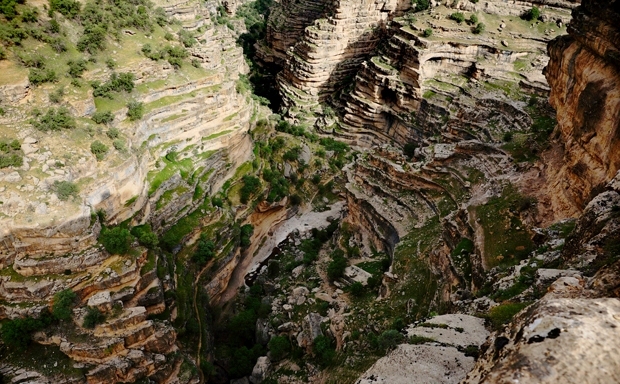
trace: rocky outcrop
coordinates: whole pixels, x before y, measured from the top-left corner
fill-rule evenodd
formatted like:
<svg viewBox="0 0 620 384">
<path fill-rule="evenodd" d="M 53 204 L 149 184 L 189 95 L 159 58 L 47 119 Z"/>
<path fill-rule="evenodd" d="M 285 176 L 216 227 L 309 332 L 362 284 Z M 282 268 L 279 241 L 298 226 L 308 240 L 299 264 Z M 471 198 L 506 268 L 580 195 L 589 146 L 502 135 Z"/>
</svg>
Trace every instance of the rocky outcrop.
<svg viewBox="0 0 620 384">
<path fill-rule="evenodd" d="M 315 107 L 318 101 L 323 101 L 336 89 L 340 87 L 343 80 L 354 73 L 362 62 L 377 46 L 386 22 L 395 15 L 411 7 L 410 1 L 392 0 L 375 2 L 377 1 L 354 1 L 325 2 L 325 8 L 329 11 L 325 18 L 315 20 L 313 24 L 305 28 L 303 35 L 287 54 L 284 70 L 277 76 L 284 107 L 289 109 L 289 114 L 294 115 L 306 106 Z M 278 36 L 273 32 L 271 36 Z M 290 38 L 295 37 L 295 32 Z"/>
<path fill-rule="evenodd" d="M 442 315 L 430 319 L 426 322 L 410 326 L 407 332 L 410 337 L 424 338 L 428 341 L 422 345 L 400 345 L 386 356 L 377 361 L 355 384 L 386 383 L 410 383 L 412 378 L 425 383 L 459 383 L 474 365 L 474 358 L 463 352 L 467 346 L 474 349 L 486 340 L 488 333 L 484 326 L 482 319 L 466 315 Z"/>
<path fill-rule="evenodd" d="M 563 197 L 563 204 L 575 206 L 581 209 L 592 196 L 592 192 L 610 180 L 620 168 L 620 156 L 618 151 L 620 132 L 620 28 L 617 21 L 620 17 L 620 9 L 617 1 L 604 2 L 589 0 L 583 0 L 582 5 L 573 12 L 573 19 L 568 29 L 568 35 L 557 39 L 549 45 L 550 61 L 545 73 L 551 87 L 550 103 L 555 107 L 558 113 L 558 122 L 564 148 L 564 157 L 562 167 L 551 176 L 552 188 L 551 192 Z"/>
<path fill-rule="evenodd" d="M 265 40 L 261 42 L 257 54 L 258 58 L 265 63 L 273 63 L 281 67 L 285 67 L 287 60 L 287 51 L 294 46 L 304 33 L 305 29 L 317 20 L 325 17 L 330 14 L 333 4 L 333 0 L 307 1 L 283 0 L 274 4 L 270 11 L 270 15 L 268 20 Z"/>
<path fill-rule="evenodd" d="M 565 276 L 550 287 L 550 291 L 540 302 L 521 312 L 506 331 L 496 334 L 485 343 L 486 353 L 477 363 L 475 368 L 467 377 L 464 383 L 503 383 L 516 380 L 522 383 L 552 383 L 560 381 L 569 383 L 590 382 L 615 382 L 620 380 L 620 365 L 616 357 L 618 337 L 616 329 L 620 312 L 620 301 L 616 298 L 599 298 L 593 299 L 583 298 L 583 281 Z M 595 365 L 599 369 L 591 369 Z"/>
<path fill-rule="evenodd" d="M 532 123 L 524 109 L 515 102 L 515 94 L 496 91 L 505 87 L 515 87 L 516 92 L 546 95 L 549 89 L 541 72 L 547 60 L 541 53 L 550 39 L 562 31 L 561 23 L 553 24 L 542 33 L 537 29 L 523 27 L 528 23 L 505 12 L 513 9 L 489 1 L 497 10 L 477 9 L 472 2 L 460 2 L 454 7 L 461 10 L 465 3 L 472 4 L 465 10 L 486 12 L 477 14 L 480 21 L 486 23 L 488 32 L 477 35 L 472 33 L 470 27 L 449 20 L 449 16 L 456 9 L 443 6 L 434 8 L 430 13 L 417 13 L 409 17 L 397 18 L 390 23 L 390 38 L 370 60 L 365 61 L 356 76 L 353 91 L 345 96 L 344 115 L 341 130 L 335 133 L 360 145 L 369 146 L 391 141 L 396 143 L 419 142 L 432 135 L 443 134 L 448 139 L 466 139 L 472 135 L 481 140 L 496 140 L 502 132 L 527 130 Z M 562 8 L 551 8 L 545 11 L 569 19 L 569 12 Z M 424 37 L 424 30 L 432 31 L 432 36 Z M 323 125 L 331 131 L 330 124 Z"/>
</svg>

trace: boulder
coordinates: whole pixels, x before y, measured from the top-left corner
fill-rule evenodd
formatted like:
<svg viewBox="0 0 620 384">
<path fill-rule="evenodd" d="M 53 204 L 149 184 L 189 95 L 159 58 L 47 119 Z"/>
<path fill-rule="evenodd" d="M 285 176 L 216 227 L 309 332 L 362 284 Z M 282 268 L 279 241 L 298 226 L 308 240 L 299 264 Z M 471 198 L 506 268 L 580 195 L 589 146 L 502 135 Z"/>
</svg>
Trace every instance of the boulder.
<svg viewBox="0 0 620 384">
<path fill-rule="evenodd" d="M 297 337 L 297 341 L 300 348 L 308 348 L 312 346 L 313 342 L 318 336 L 322 336 L 323 334 L 321 327 L 321 325 L 324 319 L 320 314 L 314 312 L 305 316 L 302 323 L 302 330 Z"/>
<path fill-rule="evenodd" d="M 252 374 L 249 379 L 250 382 L 254 384 L 260 384 L 268 374 L 271 368 L 271 362 L 267 356 L 259 357 L 253 369 Z"/>
</svg>

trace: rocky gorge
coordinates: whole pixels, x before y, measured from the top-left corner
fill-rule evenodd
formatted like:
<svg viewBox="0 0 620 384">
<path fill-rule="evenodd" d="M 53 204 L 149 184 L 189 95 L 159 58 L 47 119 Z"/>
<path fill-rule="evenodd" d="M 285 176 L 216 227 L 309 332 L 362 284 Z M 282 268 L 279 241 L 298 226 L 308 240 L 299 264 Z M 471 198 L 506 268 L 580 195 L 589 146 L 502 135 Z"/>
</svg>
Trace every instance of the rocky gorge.
<svg viewBox="0 0 620 384">
<path fill-rule="evenodd" d="M 3 320 L 0 372 L 4 381 L 15 383 L 88 382 L 248 383 L 349 382 L 411 382 L 411 378 L 427 377 L 430 382 L 616 382 L 620 371 L 614 330 L 618 322 L 618 168 L 620 11 L 618 1 L 291 1 L 138 2 L 154 17 L 151 29 L 126 25 L 108 36 L 106 50 L 88 52 L 81 76 L 70 75 L 92 10 L 84 2 L 80 17 L 71 16 L 52 2 L 16 7 L 27 34 L 18 44 L 4 31 L 0 78 L 0 134 L 6 153 L 19 155 L 22 163 L 0 168 L 0 316 Z M 55 24 L 64 32 L 56 34 L 69 48 L 59 53 L 32 31 Z M 102 95 L 101 86 L 130 75 L 132 87 Z M 33 75 L 50 69 L 67 75 L 40 84 Z M 74 121 L 66 128 L 41 128 L 64 113 Z M 55 55 L 54 63 L 36 64 L 37 55 Z M 70 297 L 70 314 L 61 315 L 63 297 Z M 279 93 L 264 99 L 266 81 Z M 43 367 L 28 358 L 43 355 Z M 138 104 L 141 116 L 131 115 Z"/>
</svg>

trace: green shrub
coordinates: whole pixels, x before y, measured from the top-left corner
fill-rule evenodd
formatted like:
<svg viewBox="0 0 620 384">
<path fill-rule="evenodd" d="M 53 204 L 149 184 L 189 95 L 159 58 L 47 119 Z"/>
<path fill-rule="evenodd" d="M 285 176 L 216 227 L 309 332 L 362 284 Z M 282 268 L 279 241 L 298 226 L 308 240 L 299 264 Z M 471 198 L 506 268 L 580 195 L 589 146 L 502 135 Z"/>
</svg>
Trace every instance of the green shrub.
<svg viewBox="0 0 620 384">
<path fill-rule="evenodd" d="M 77 185 L 69 181 L 55 181 L 52 187 L 52 189 L 60 200 L 65 201 L 72 197 L 78 197 L 78 189 Z"/>
<path fill-rule="evenodd" d="M 506 132 L 503 136 L 503 140 L 506 142 L 511 142 L 513 139 L 513 133 L 511 132 Z"/>
<path fill-rule="evenodd" d="M 110 58 L 109 58 L 105 61 L 107 68 L 112 70 L 116 68 L 117 66 L 117 62 L 114 60 Z"/>
<path fill-rule="evenodd" d="M 105 320 L 105 316 L 100 312 L 98 308 L 94 307 L 87 307 L 87 313 L 84 318 L 83 325 L 85 328 L 92 329 L 97 325 L 103 323 Z"/>
<path fill-rule="evenodd" d="M 240 199 L 241 203 L 246 204 L 248 203 L 250 197 L 259 191 L 261 185 L 260 181 L 257 177 L 249 175 L 245 175 L 242 179 L 243 185 L 240 191 Z"/>
<path fill-rule="evenodd" d="M 524 308 L 528 306 L 531 303 L 505 303 L 491 308 L 487 316 L 494 328 L 497 330 L 501 329 L 503 325 L 508 323 L 514 316 Z"/>
<path fill-rule="evenodd" d="M 331 340 L 329 337 L 321 335 L 314 339 L 313 348 L 318 362 L 322 367 L 330 366 L 333 362 L 336 354 Z"/>
<path fill-rule="evenodd" d="M 414 0 L 413 3 L 416 4 L 415 7 L 415 11 L 421 11 L 430 8 L 430 4 L 429 0 Z"/>
<path fill-rule="evenodd" d="M 395 348 L 399 344 L 403 342 L 404 336 L 397 330 L 392 329 L 383 332 L 378 338 L 378 346 L 382 351 L 386 351 Z"/>
<path fill-rule="evenodd" d="M 144 224 L 146 225 L 139 226 L 132 228 L 131 233 L 132 235 L 136 236 L 140 244 L 150 249 L 153 249 L 157 247 L 159 243 L 158 235 L 152 231 L 150 224 Z"/>
<path fill-rule="evenodd" d="M 122 139 L 115 139 L 113 142 L 113 144 L 114 148 L 118 151 L 125 151 L 125 141 Z"/>
<path fill-rule="evenodd" d="M 23 165 L 23 154 L 21 151 L 21 143 L 15 139 L 8 142 L 0 141 L 0 152 L 3 152 L 0 155 L 0 168 L 4 168 L 10 166 L 19 167 Z"/>
<path fill-rule="evenodd" d="M 20 351 L 25 349 L 31 341 L 31 333 L 44 329 L 53 322 L 53 319 L 49 312 L 45 312 L 37 319 L 29 317 L 10 320 L 3 322 L 0 332 L 2 340 L 6 346 L 13 350 Z"/>
<path fill-rule="evenodd" d="M 17 45 L 21 44 L 21 41 L 27 38 L 27 34 L 25 30 L 15 21 L 9 23 L 4 22 L 0 24 L 0 41 L 4 42 L 8 45 Z"/>
<path fill-rule="evenodd" d="M 7 20 L 11 20 L 17 16 L 18 15 L 17 8 L 16 8 L 18 3 L 22 4 L 26 1 L 10 0 L 1 0 L 0 3 L 0 14 L 4 15 L 4 16 Z"/>
<path fill-rule="evenodd" d="M 181 29 L 178 34 L 179 36 L 179 41 L 187 48 L 189 48 L 197 44 L 197 41 L 190 32 L 184 29 Z"/>
<path fill-rule="evenodd" d="M 349 288 L 350 291 L 353 296 L 358 298 L 363 296 L 366 292 L 366 289 L 362 283 L 356 281 L 351 284 Z"/>
<path fill-rule="evenodd" d="M 271 339 L 268 344 L 268 348 L 271 353 L 271 356 L 274 361 L 279 361 L 286 357 L 290 351 L 291 346 L 289 341 L 286 336 L 276 336 Z"/>
<path fill-rule="evenodd" d="M 530 21 L 534 21 L 539 19 L 540 15 L 540 10 L 539 8 L 535 6 L 525 12 L 521 17 L 526 20 Z"/>
<path fill-rule="evenodd" d="M 344 256 L 344 251 L 338 249 L 332 253 L 332 261 L 328 264 L 327 271 L 328 276 L 331 281 L 334 281 L 342 277 L 346 268 L 348 264 L 347 260 Z"/>
<path fill-rule="evenodd" d="M 416 335 L 412 335 L 414 336 L 409 337 L 408 342 L 409 344 L 413 344 L 415 345 L 419 344 L 423 344 L 427 342 L 432 342 L 436 341 L 434 339 Z"/>
<path fill-rule="evenodd" d="M 213 207 L 217 207 L 222 208 L 223 206 L 223 200 L 220 198 L 215 196 L 211 198 L 211 203 Z"/>
<path fill-rule="evenodd" d="M 101 97 L 112 98 L 112 92 L 123 92 L 131 93 L 135 86 L 134 79 L 135 81 L 135 76 L 131 73 L 112 73 L 109 80 L 105 83 L 101 84 L 98 82 L 91 82 L 91 86 L 93 87 L 93 96 L 97 97 Z"/>
<path fill-rule="evenodd" d="M 91 54 L 96 54 L 97 52 L 105 50 L 106 45 L 105 44 L 106 30 L 103 26 L 96 25 L 89 26 L 85 27 L 83 35 L 80 38 L 77 43 L 77 47 L 79 51 L 83 52 L 87 52 Z"/>
<path fill-rule="evenodd" d="M 135 101 L 130 101 L 127 105 L 128 108 L 127 115 L 130 121 L 134 121 L 139 120 L 143 117 L 144 111 L 144 107 L 143 103 Z"/>
<path fill-rule="evenodd" d="M 17 154 L 10 154 L 8 155 L 0 155 L 0 168 L 5 168 L 11 166 L 17 167 L 21 167 L 23 164 L 23 158 L 21 155 Z"/>
<path fill-rule="evenodd" d="M 28 23 L 33 23 L 39 20 L 38 19 L 39 14 L 38 9 L 29 7 L 27 7 L 22 11 L 21 18 L 23 22 Z M 8 2 L 5 0 L 2 3 Z M 1 4 L 0 6 L 0 10 L 2 8 Z"/>
<path fill-rule="evenodd" d="M 429 38 L 427 37 L 431 37 L 433 33 L 433 30 L 430 28 L 428 28 L 423 31 L 423 36 Z"/>
<path fill-rule="evenodd" d="M 54 82 L 58 79 L 55 71 L 50 69 L 46 69 L 30 68 L 28 78 L 33 85 L 39 85 L 48 82 Z"/>
<path fill-rule="evenodd" d="M 250 224 L 245 224 L 247 225 L 243 225 L 240 229 L 240 245 L 243 247 L 247 247 L 250 245 L 251 239 L 254 229 L 252 225 Z"/>
<path fill-rule="evenodd" d="M 84 72 L 85 72 L 87 68 L 86 66 L 88 62 L 86 60 L 82 59 L 77 59 L 79 60 L 71 60 L 66 63 L 69 67 L 68 74 L 73 78 L 77 78 L 81 77 Z"/>
<path fill-rule="evenodd" d="M 81 5 L 78 1 L 72 0 L 49 0 L 50 11 L 56 11 L 68 18 L 74 18 L 78 15 L 80 11 Z"/>
<path fill-rule="evenodd" d="M 95 123 L 100 124 L 107 124 L 111 123 L 114 119 L 114 115 L 111 111 L 108 111 L 104 112 L 95 112 L 91 118 Z M 109 132 L 113 129 L 117 131 L 119 131 L 115 128 L 113 128 L 107 133 L 110 138 L 115 138 L 118 136 L 112 137 L 110 136 Z"/>
<path fill-rule="evenodd" d="M 53 298 L 52 314 L 59 320 L 67 320 L 71 319 L 75 300 L 77 296 L 71 289 L 65 289 L 55 294 Z"/>
<path fill-rule="evenodd" d="M 193 255 L 192 258 L 199 266 L 203 266 L 215 256 L 215 244 L 211 240 L 207 240 L 206 235 L 202 234 L 196 248 L 196 250 Z"/>
<path fill-rule="evenodd" d="M 116 128 L 110 128 L 106 133 L 107 136 L 111 139 L 115 139 L 119 138 L 120 134 L 120 131 Z"/>
<path fill-rule="evenodd" d="M 476 14 L 472 14 L 469 19 L 468 22 L 468 24 L 475 25 L 479 22 L 478 18 Z"/>
<path fill-rule="evenodd" d="M 464 14 L 460 12 L 455 12 L 450 15 L 449 18 L 455 21 L 460 24 L 461 23 L 465 20 Z"/>
<path fill-rule="evenodd" d="M 57 89 L 53 92 L 49 94 L 49 101 L 57 104 L 61 102 L 64 95 L 65 94 L 64 89 L 65 88 L 60 88 L 58 89 Z"/>
<path fill-rule="evenodd" d="M 119 227 L 115 227 L 111 229 L 106 228 L 102 231 L 99 240 L 110 254 L 125 254 L 129 251 L 132 240 L 133 242 L 133 237 L 130 232 L 126 229 Z"/>
<path fill-rule="evenodd" d="M 405 329 L 406 325 L 405 321 L 401 318 L 400 317 L 395 319 L 394 319 L 391 326 L 391 329 L 401 332 Z"/>
<path fill-rule="evenodd" d="M 474 27 L 473 32 L 475 34 L 480 34 L 485 31 L 485 24 L 481 23 L 479 23 Z"/>
<path fill-rule="evenodd" d="M 97 140 L 92 143 L 90 147 L 92 152 L 95 156 L 98 161 L 100 161 L 104 159 L 106 153 L 108 152 L 109 148 L 104 144 L 98 140 Z"/>
<path fill-rule="evenodd" d="M 39 116 L 38 120 L 31 120 L 31 124 L 37 129 L 43 131 L 59 131 L 63 129 L 72 129 L 76 127 L 76 123 L 69 110 L 64 107 L 61 107 L 57 109 L 52 108 L 47 111 L 45 115 Z"/>
</svg>

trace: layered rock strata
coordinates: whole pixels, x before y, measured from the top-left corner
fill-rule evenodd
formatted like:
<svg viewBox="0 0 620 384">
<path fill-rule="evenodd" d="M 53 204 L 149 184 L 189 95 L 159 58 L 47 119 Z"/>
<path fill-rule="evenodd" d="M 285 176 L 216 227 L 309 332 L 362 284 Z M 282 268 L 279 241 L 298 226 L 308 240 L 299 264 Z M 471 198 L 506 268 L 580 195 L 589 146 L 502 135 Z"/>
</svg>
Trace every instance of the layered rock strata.
<svg viewBox="0 0 620 384">
<path fill-rule="evenodd" d="M 476 13 L 479 21 L 485 23 L 487 31 L 478 35 L 471 33 L 471 27 L 449 20 L 449 16 L 456 9 L 442 6 L 436 7 L 429 13 L 414 14 L 416 19 L 398 18 L 390 23 L 391 39 L 369 60 L 364 62 L 355 79 L 355 85 L 350 94 L 345 96 L 344 116 L 341 135 L 359 145 L 368 146 L 391 140 L 396 143 L 419 142 L 430 136 L 450 131 L 454 139 L 468 138 L 468 126 L 484 135 L 481 139 L 498 139 L 494 127 L 483 123 L 493 121 L 493 116 L 499 112 L 506 118 L 493 124 L 501 127 L 500 131 L 520 131 L 528 128 L 531 122 L 515 99 L 520 99 L 519 92 L 545 96 L 549 89 L 541 72 L 547 61 L 543 53 L 547 42 L 563 30 L 563 23 L 571 16 L 565 8 L 546 8 L 543 12 L 555 21 L 550 23 L 536 22 L 533 27 L 513 14 L 511 7 L 500 8 L 496 3 L 491 13 Z M 424 37 L 423 30 L 432 30 L 432 36 Z M 500 90 L 513 87 L 505 94 Z"/>
<path fill-rule="evenodd" d="M 303 107 L 315 107 L 317 102 L 324 100 L 340 85 L 345 78 L 354 74 L 361 63 L 377 46 L 386 23 L 393 16 L 407 9 L 412 5 L 409 1 L 392 0 L 376 2 L 377 1 L 360 1 L 326 2 L 325 6 L 331 12 L 304 29 L 303 34 L 287 53 L 285 68 L 278 76 L 278 82 L 284 106 L 293 115 Z M 285 43 L 291 44 L 297 33 L 293 33 Z M 281 48 L 275 50 L 275 57 L 281 56 Z M 273 31 L 270 36 L 277 37 L 278 33 Z M 276 40 L 277 46 L 281 45 L 281 41 Z M 273 17 L 281 17 L 278 12 Z M 275 21 L 269 25 L 277 25 Z"/>
<path fill-rule="evenodd" d="M 568 35 L 554 40 L 549 46 L 550 62 L 545 73 L 551 87 L 550 102 L 558 112 L 558 121 L 564 149 L 563 165 L 551 178 L 554 192 L 564 198 L 563 203 L 583 208 L 594 191 L 615 175 L 620 167 L 620 155 L 617 150 L 620 138 L 620 28 L 618 24 L 620 17 L 620 11 L 617 0 L 605 4 L 595 1 L 583 1 L 582 6 L 573 12 L 573 19 L 568 29 Z"/>
</svg>

